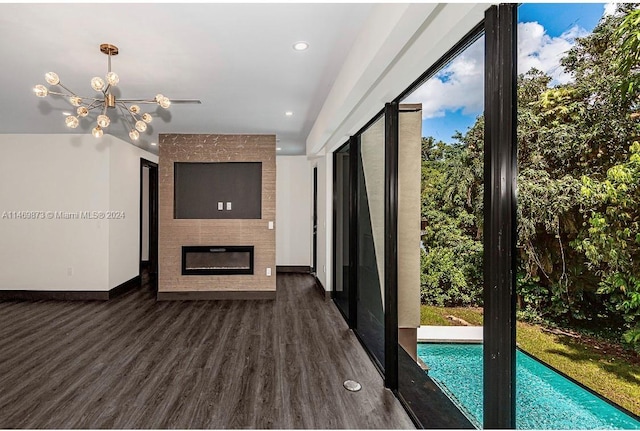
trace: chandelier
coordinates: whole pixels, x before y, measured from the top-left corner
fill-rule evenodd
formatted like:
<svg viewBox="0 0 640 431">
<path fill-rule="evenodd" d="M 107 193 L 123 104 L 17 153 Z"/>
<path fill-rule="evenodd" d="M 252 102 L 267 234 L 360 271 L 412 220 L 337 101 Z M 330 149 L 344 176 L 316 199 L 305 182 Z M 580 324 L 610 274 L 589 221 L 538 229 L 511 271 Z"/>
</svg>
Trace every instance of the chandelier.
<svg viewBox="0 0 640 431">
<path fill-rule="evenodd" d="M 77 128 L 81 118 L 87 117 L 91 113 L 97 113 L 96 124 L 91 133 L 97 138 L 102 137 L 105 129 L 110 126 L 112 111 L 120 113 L 129 130 L 129 136 L 132 141 L 137 141 L 140 137 L 140 133 L 145 132 L 148 124 L 152 121 L 151 113 L 143 113 L 139 104 L 155 104 L 167 110 L 171 104 L 170 99 L 161 94 L 157 94 L 153 99 L 116 99 L 111 89 L 119 84 L 119 76 L 111 70 L 111 57 L 119 54 L 118 48 L 110 44 L 100 44 L 100 51 L 108 56 L 108 69 L 105 79 L 97 76 L 91 79 L 91 87 L 102 95 L 95 97 L 80 96 L 64 86 L 55 72 L 49 72 L 45 74 L 45 79 L 48 84 L 59 87 L 67 92 L 55 91 L 40 84 L 35 86 L 33 90 L 36 96 L 45 97 L 50 94 L 65 97 L 76 109 L 76 115 L 68 115 L 65 119 L 66 126 L 72 129 Z M 179 102 L 188 103 L 201 103 L 198 101 L 185 101 Z"/>
</svg>

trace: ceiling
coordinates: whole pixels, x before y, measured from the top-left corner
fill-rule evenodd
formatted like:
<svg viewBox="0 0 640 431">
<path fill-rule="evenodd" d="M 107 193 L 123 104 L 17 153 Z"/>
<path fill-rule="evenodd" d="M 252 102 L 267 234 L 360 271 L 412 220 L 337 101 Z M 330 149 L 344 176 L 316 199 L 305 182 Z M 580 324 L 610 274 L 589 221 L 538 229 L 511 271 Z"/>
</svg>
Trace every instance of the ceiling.
<svg viewBox="0 0 640 431">
<path fill-rule="evenodd" d="M 173 104 L 168 111 L 147 104 L 155 118 L 136 145 L 157 153 L 157 148 L 150 144 L 158 141 L 158 133 L 229 133 L 276 134 L 281 154 L 305 154 L 305 141 L 355 39 L 373 6 L 367 4 L 117 4 L 0 4 L 0 57 L 3 65 L 0 69 L 0 133 L 90 133 L 96 119 L 82 120 L 78 129 L 68 129 L 64 123 L 65 113 L 73 110 L 65 99 L 53 97 L 38 98 L 31 92 L 34 84 L 45 84 L 44 74 L 52 70 L 59 75 L 62 83 L 79 95 L 94 96 L 89 82 L 93 76 L 105 76 L 107 69 L 107 57 L 98 51 L 100 43 L 110 43 L 119 47 L 119 55 L 112 59 L 112 70 L 120 76 L 116 97 L 129 98 L 152 98 L 159 92 L 173 99 L 201 99 L 202 105 Z M 114 114 L 107 132 L 130 142 L 125 125 Z M 302 52 L 293 51 L 292 44 L 302 40 L 309 43 L 309 49 Z"/>
</svg>

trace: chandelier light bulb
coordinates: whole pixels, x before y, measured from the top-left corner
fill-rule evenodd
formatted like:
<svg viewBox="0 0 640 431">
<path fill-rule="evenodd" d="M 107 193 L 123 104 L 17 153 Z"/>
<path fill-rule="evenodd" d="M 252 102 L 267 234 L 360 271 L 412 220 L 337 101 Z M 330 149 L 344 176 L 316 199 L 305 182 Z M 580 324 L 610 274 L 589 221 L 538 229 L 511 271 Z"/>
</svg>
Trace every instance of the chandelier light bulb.
<svg viewBox="0 0 640 431">
<path fill-rule="evenodd" d="M 80 106 L 82 102 L 82 100 L 80 97 L 74 96 L 72 97 L 70 97 L 69 102 L 74 106 Z"/>
<path fill-rule="evenodd" d="M 110 121 L 109 117 L 103 114 L 97 117 L 97 122 L 99 127 L 104 128 L 109 127 Z"/>
<path fill-rule="evenodd" d="M 140 112 L 140 108 L 139 106 L 134 104 L 130 106 L 129 111 L 134 114 L 138 114 Z"/>
<path fill-rule="evenodd" d="M 49 72 L 45 74 L 45 80 L 51 85 L 57 85 L 60 81 L 58 75 L 54 72 Z"/>
<path fill-rule="evenodd" d="M 46 87 L 42 85 L 38 84 L 40 85 L 36 85 L 33 89 L 34 92 L 37 97 L 46 97 L 48 93 L 48 91 Z"/>
<path fill-rule="evenodd" d="M 100 126 L 96 126 L 96 127 L 92 129 L 92 135 L 97 138 L 99 138 L 103 136 L 103 131 L 101 127 Z"/>
<path fill-rule="evenodd" d="M 163 97 L 159 103 L 162 108 L 167 109 L 170 107 L 171 103 L 169 98 L 165 97 Z"/>
<path fill-rule="evenodd" d="M 67 127 L 72 128 L 72 129 L 77 127 L 79 123 L 79 121 L 77 117 L 73 116 L 67 116 L 65 120 L 65 123 Z"/>
<path fill-rule="evenodd" d="M 133 129 L 129 132 L 129 136 L 133 141 L 137 141 L 139 138 L 139 133 L 137 130 Z"/>
<path fill-rule="evenodd" d="M 138 120 L 135 124 L 135 128 L 140 132 L 145 132 L 147 128 L 147 124 L 143 121 L 142 120 Z"/>
<path fill-rule="evenodd" d="M 113 72 L 108 72 L 106 76 L 106 79 L 108 83 L 112 86 L 116 86 L 119 82 L 119 78 L 117 74 Z"/>
<path fill-rule="evenodd" d="M 148 113 L 144 113 L 141 118 L 146 123 L 151 123 L 152 121 L 152 116 Z"/>
<path fill-rule="evenodd" d="M 77 114 L 81 117 L 85 117 L 87 116 L 89 111 L 88 110 L 86 107 L 80 106 L 82 107 L 78 107 L 77 112 L 76 110 Z"/>
<path fill-rule="evenodd" d="M 155 97 L 155 100 L 159 105 L 161 101 L 164 97 L 162 94 L 157 94 Z"/>
<path fill-rule="evenodd" d="M 91 79 L 91 86 L 94 90 L 98 91 L 102 91 L 105 85 L 105 83 L 103 79 L 99 77 L 95 77 Z"/>
</svg>

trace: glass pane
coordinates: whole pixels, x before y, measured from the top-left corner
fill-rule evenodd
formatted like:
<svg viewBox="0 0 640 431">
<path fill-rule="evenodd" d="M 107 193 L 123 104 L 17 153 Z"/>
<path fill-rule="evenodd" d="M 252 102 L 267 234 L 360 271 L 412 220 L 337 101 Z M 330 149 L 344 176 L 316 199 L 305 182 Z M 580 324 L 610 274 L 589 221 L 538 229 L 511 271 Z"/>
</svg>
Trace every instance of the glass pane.
<svg viewBox="0 0 640 431">
<path fill-rule="evenodd" d="M 516 427 L 522 429 L 640 429 L 640 422 L 618 406 L 640 416 L 640 376 L 637 353 L 640 349 L 640 253 L 638 231 L 640 212 L 638 122 L 640 77 L 637 45 L 626 46 L 624 41 L 636 43 L 639 32 L 637 4 L 531 4 L 522 4 L 518 10 L 518 202 L 517 354 Z M 624 25 L 625 20 L 634 14 L 637 18 L 629 20 L 630 28 Z M 581 385 L 588 387 L 601 396 L 587 392 Z"/>
<path fill-rule="evenodd" d="M 399 133 L 398 262 L 399 392 L 423 426 L 431 428 L 464 428 L 474 425 L 481 428 L 483 403 L 482 314 L 483 270 L 483 250 L 482 227 L 483 218 L 484 76 L 484 37 L 481 36 L 422 84 L 400 104 Z"/>
<path fill-rule="evenodd" d="M 384 118 L 382 117 L 361 134 L 357 175 L 358 180 L 356 193 L 357 209 L 357 239 L 358 255 L 357 272 L 358 288 L 356 329 L 364 343 L 381 368 L 384 369 L 384 213 L 385 206 L 384 195 L 385 161 Z"/>
<path fill-rule="evenodd" d="M 350 185 L 349 181 L 350 175 L 350 145 L 348 144 L 334 153 L 334 184 L 336 196 L 335 197 L 335 221 L 334 230 L 335 234 L 334 257 L 335 278 L 334 285 L 334 300 L 341 311 L 348 319 L 349 315 L 349 302 L 348 302 L 350 286 L 349 257 L 350 242 L 349 241 L 349 213 Z"/>
</svg>

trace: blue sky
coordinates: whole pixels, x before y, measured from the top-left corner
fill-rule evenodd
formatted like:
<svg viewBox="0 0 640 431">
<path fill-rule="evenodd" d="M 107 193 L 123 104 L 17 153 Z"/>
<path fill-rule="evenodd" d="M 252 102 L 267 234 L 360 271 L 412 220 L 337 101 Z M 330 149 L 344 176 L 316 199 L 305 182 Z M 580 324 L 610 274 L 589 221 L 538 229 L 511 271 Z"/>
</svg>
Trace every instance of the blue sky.
<svg viewBox="0 0 640 431">
<path fill-rule="evenodd" d="M 444 68 L 442 72 L 427 82 L 406 99 L 407 102 L 423 102 L 423 136 L 432 136 L 446 142 L 454 142 L 451 138 L 456 130 L 464 132 L 473 124 L 483 108 L 483 67 L 484 39 L 481 38 Z M 605 3 L 590 3 L 586 4 L 572 3 L 561 4 L 541 3 L 536 4 L 526 3 L 518 8 L 519 72 L 523 72 L 533 67 L 543 70 L 553 77 L 553 83 L 564 83 L 571 79 L 558 64 L 564 52 L 572 46 L 576 37 L 584 36 L 592 31 L 605 11 Z"/>
</svg>

